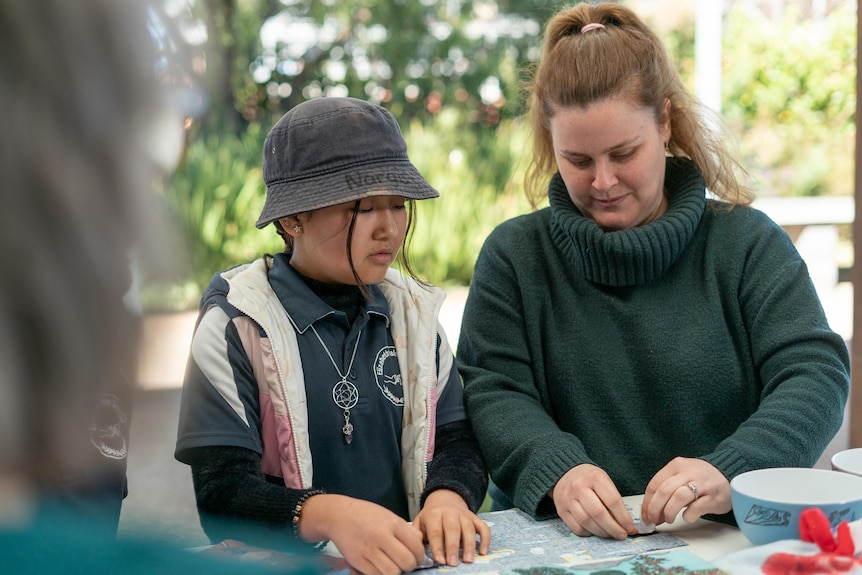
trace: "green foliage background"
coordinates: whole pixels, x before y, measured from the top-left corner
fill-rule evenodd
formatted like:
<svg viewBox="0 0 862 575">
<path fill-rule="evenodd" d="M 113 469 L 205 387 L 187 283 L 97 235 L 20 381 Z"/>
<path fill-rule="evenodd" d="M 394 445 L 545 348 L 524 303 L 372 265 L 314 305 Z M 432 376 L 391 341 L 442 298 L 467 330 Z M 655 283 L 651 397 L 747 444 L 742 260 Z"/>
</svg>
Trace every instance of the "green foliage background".
<svg viewBox="0 0 862 575">
<path fill-rule="evenodd" d="M 456 77 L 429 73 L 412 81 L 396 74 L 391 79 L 392 100 L 383 104 L 400 119 L 413 163 L 442 194 L 439 199 L 420 202 L 411 255 L 415 269 L 426 279 L 438 285 L 469 284 L 476 256 L 488 232 L 500 222 L 530 209 L 522 194 L 521 181 L 529 153 L 529 138 L 521 123 L 521 82 L 540 39 L 519 37 L 507 43 L 480 41 L 470 55 L 480 68 Z M 855 2 L 846 1 L 822 20 L 812 21 L 790 6 L 780 21 L 753 17 L 738 5 L 726 18 L 723 46 L 723 112 L 759 195 L 852 195 L 855 127 Z M 271 227 L 260 231 L 253 227 L 264 201 L 260 150 L 267 129 L 282 112 L 315 91 L 342 90 L 355 97 L 366 97 L 360 78 L 348 76 L 341 85 L 330 85 L 321 70 L 331 57 L 320 53 L 314 67 L 310 60 L 300 78 L 277 78 L 297 85 L 288 98 L 273 98 L 265 87 L 250 80 L 248 62 L 256 59 L 254 38 L 263 14 L 278 12 L 280 4 L 247 0 L 235 6 L 234 31 L 241 29 L 239 38 L 226 33 L 224 15 L 208 0 L 208 8 L 223 18 L 208 17 L 226 46 L 222 58 L 229 82 L 206 86 L 210 93 L 229 93 L 223 99 L 215 98 L 206 117 L 193 129 L 183 162 L 160 195 L 181 237 L 176 254 L 187 257 L 180 273 L 172 277 L 146 278 L 143 299 L 147 310 L 192 308 L 211 273 L 280 249 L 280 240 Z M 361 18 L 400 18 L 402 31 L 392 34 L 393 43 L 371 47 L 402 67 L 411 54 L 426 54 L 428 62 L 456 61 L 472 41 L 463 34 L 465 14 L 440 16 L 440 2 L 376 2 L 375 7 L 396 6 L 394 11 L 355 12 L 350 2 L 293 2 L 293 6 L 322 20 L 328 8 L 350 21 L 347 31 L 370 24 Z M 694 22 L 686 20 L 664 34 L 688 86 L 693 85 Z M 412 44 L 405 39 L 422 33 L 420 22 L 432 17 L 447 18 L 455 31 L 445 42 L 433 42 L 425 35 Z M 503 98 L 489 107 L 476 98 L 479 82 L 492 71 L 498 76 Z M 554 11 L 552 3 L 509 2 L 515 16 L 545 18 Z M 412 102 L 402 98 L 404 84 L 419 81 L 422 95 L 436 94 L 443 106 L 430 110 L 428 98 Z M 352 40 L 348 32 L 337 53 L 350 49 Z"/>
<path fill-rule="evenodd" d="M 855 135 L 856 21 L 855 3 L 846 2 L 820 22 L 803 18 L 796 4 L 789 4 L 780 21 L 752 21 L 739 6 L 729 14 L 724 40 L 723 91 L 724 115 L 733 133 L 738 135 L 744 164 L 750 168 L 760 196 L 793 196 L 852 195 Z"/>
<path fill-rule="evenodd" d="M 405 131 L 409 153 L 418 169 L 441 194 L 440 198 L 418 202 L 415 229 L 410 247 L 411 261 L 416 271 L 425 279 L 439 285 L 468 284 L 471 276 L 473 264 L 484 239 L 495 225 L 530 208 L 519 186 L 513 185 L 519 176 L 516 168 L 523 165 L 526 134 L 516 121 L 508 121 L 493 130 L 467 131 L 457 110 L 445 110 L 431 126 L 414 119 Z M 181 275 L 148 282 L 143 294 L 145 307 L 151 311 L 185 309 L 195 304 L 201 290 L 214 272 L 282 249 L 281 240 L 270 225 L 260 231 L 254 224 L 263 206 L 265 192 L 260 163 L 260 151 L 265 134 L 260 125 L 252 123 L 242 136 L 209 136 L 196 139 L 190 144 L 183 165 L 161 192 L 173 225 L 183 232 L 176 256 L 188 255 Z"/>
</svg>

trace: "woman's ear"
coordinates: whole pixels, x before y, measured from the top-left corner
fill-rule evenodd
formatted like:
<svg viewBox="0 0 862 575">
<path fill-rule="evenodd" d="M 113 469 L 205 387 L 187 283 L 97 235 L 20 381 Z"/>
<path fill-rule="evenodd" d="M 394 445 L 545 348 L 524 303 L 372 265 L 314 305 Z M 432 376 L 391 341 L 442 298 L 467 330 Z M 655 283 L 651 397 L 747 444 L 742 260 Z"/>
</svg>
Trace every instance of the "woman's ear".
<svg viewBox="0 0 862 575">
<path fill-rule="evenodd" d="M 666 98 L 660 117 L 660 129 L 664 143 L 667 145 L 671 138 L 671 101 Z"/>
</svg>

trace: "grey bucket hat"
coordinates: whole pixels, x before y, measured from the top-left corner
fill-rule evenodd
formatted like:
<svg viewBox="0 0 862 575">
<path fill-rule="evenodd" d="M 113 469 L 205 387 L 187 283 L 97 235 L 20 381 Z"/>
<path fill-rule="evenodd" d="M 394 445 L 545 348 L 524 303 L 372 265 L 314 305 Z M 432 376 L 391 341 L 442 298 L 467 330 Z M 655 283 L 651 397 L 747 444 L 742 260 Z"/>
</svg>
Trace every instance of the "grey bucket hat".
<svg viewBox="0 0 862 575">
<path fill-rule="evenodd" d="M 378 195 L 395 195 L 410 199 L 425 199 L 439 196 L 439 192 L 427 182 L 409 160 L 404 139 L 394 117 L 383 107 L 358 99 L 342 97 L 324 97 L 306 101 L 289 110 L 270 131 L 265 140 L 263 158 L 263 175 L 267 190 L 265 205 L 256 225 L 259 229 L 283 217 Z"/>
</svg>

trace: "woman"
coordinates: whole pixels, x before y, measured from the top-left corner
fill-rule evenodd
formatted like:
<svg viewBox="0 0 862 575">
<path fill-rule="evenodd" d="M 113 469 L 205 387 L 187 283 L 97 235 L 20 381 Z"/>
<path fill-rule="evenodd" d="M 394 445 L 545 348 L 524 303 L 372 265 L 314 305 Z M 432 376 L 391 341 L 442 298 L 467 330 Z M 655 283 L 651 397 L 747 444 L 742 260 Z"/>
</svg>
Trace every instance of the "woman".
<svg viewBox="0 0 862 575">
<path fill-rule="evenodd" d="M 533 157 L 525 184 L 534 206 L 546 186 L 550 207 L 503 223 L 489 236 L 478 259 L 464 315 L 458 353 L 468 411 L 494 481 L 515 505 L 539 518 L 558 514 L 575 533 L 622 539 L 637 532 L 621 497 L 644 493 L 641 519 L 657 524 L 673 521 L 682 509 L 685 522 L 705 515 L 732 522 L 729 480 L 746 470 L 779 466 L 812 466 L 841 424 L 849 386 L 849 359 L 844 341 L 830 329 L 804 264 L 787 235 L 762 213 L 747 206 L 753 196 L 737 178 L 737 165 L 693 98 L 686 92 L 661 42 L 633 12 L 617 4 L 581 4 L 558 12 L 546 26 L 543 55 L 531 83 L 530 117 L 534 135 Z"/>
</svg>

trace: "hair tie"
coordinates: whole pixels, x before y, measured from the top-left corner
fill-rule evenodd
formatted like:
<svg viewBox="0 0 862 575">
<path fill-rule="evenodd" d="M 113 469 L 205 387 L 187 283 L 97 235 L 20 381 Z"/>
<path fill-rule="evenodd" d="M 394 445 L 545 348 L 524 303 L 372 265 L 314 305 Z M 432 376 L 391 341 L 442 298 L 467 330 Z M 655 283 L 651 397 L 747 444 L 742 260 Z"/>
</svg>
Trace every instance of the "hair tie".
<svg viewBox="0 0 862 575">
<path fill-rule="evenodd" d="M 601 29 L 605 28 L 605 25 L 600 23 L 589 23 L 582 27 L 580 31 L 581 34 L 584 34 L 592 30 Z"/>
</svg>

